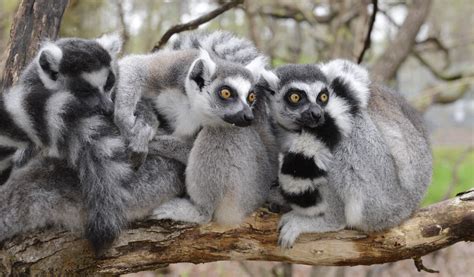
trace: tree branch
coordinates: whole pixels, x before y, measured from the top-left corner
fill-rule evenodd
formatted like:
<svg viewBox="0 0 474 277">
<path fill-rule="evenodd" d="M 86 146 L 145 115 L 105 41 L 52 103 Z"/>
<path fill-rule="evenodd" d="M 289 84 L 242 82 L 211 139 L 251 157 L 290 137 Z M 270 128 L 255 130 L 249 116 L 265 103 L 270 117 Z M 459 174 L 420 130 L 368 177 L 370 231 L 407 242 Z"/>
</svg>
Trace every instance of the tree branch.
<svg viewBox="0 0 474 277">
<path fill-rule="evenodd" d="M 15 16 L 10 33 L 10 41 L 6 51 L 9 53 L 5 63 L 5 69 L 3 73 L 2 81 L 3 89 L 10 87 L 13 83 L 17 81 L 23 68 L 29 63 L 36 53 L 43 39 L 56 39 L 60 26 L 61 20 L 68 2 L 67 0 L 50 1 L 46 0 L 22 0 Z"/>
<path fill-rule="evenodd" d="M 307 234 L 300 236 L 293 249 L 283 250 L 277 246 L 279 215 L 260 210 L 248 218 L 244 224 L 235 228 L 217 226 L 213 224 L 198 226 L 162 221 L 136 222 L 129 230 L 125 231 L 112 247 L 101 259 L 95 259 L 93 253 L 86 241 L 67 232 L 51 231 L 39 232 L 25 236 L 17 237 L 4 243 L 0 251 L 0 275 L 20 275 L 24 273 L 35 274 L 44 272 L 67 275 L 85 275 L 99 273 L 119 274 L 157 268 L 173 263 L 187 262 L 200 263 L 224 260 L 254 260 L 277 261 L 315 265 L 367 265 L 416 258 L 461 241 L 474 241 L 474 196 L 474 191 L 455 198 L 435 204 L 420 210 L 411 218 L 398 227 L 381 233 L 367 234 L 352 230 L 318 234 Z"/>
<path fill-rule="evenodd" d="M 231 9 L 244 2 L 244 0 L 233 0 L 227 3 L 226 3 L 212 11 L 202 16 L 190 21 L 189 22 L 172 26 L 169 30 L 165 32 L 165 33 L 157 44 L 153 47 L 152 52 L 154 52 L 162 48 L 169 40 L 174 34 L 182 32 L 197 29 L 201 25 L 213 19 L 223 13 Z"/>
<path fill-rule="evenodd" d="M 370 48 L 371 42 L 371 35 L 376 18 L 376 15 L 378 11 L 378 0 L 372 0 L 373 10 L 372 15 L 371 15 L 366 36 L 363 47 L 358 57 L 357 62 L 359 65 L 362 61 L 366 51 Z"/>
<path fill-rule="evenodd" d="M 415 43 L 416 37 L 420 28 L 424 22 L 430 10 L 431 0 L 419 0 L 417 1 L 413 1 L 411 5 L 408 6 L 408 13 L 395 38 L 385 50 L 383 54 L 377 59 L 371 70 L 373 79 L 378 82 L 386 82 L 394 78 L 397 71 L 401 65 L 409 55 Z"/>
</svg>

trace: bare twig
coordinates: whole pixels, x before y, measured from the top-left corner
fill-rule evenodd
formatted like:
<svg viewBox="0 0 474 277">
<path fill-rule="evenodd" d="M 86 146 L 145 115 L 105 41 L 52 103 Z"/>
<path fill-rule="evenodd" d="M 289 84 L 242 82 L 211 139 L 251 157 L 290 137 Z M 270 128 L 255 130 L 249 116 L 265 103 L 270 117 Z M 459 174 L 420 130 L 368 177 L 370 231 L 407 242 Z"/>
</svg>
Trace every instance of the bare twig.
<svg viewBox="0 0 474 277">
<path fill-rule="evenodd" d="M 115 0 L 114 3 L 116 7 L 118 15 L 120 25 L 122 40 L 123 38 L 123 48 L 126 48 L 126 46 L 130 38 L 129 32 L 127 28 L 127 25 L 125 21 L 125 16 L 124 11 L 123 0 Z"/>
<path fill-rule="evenodd" d="M 359 65 L 362 61 L 366 51 L 370 48 L 371 42 L 371 35 L 376 18 L 376 15 L 378 11 L 378 0 L 372 0 L 373 10 L 372 15 L 371 15 L 368 28 L 365 41 L 364 40 L 364 45 L 358 57 L 357 62 Z"/>
<path fill-rule="evenodd" d="M 226 3 L 212 11 L 202 16 L 188 22 L 172 26 L 162 37 L 157 44 L 153 47 L 152 52 L 154 52 L 162 48 L 169 40 L 173 35 L 181 32 L 186 31 L 193 30 L 197 28 L 201 25 L 213 19 L 223 13 L 231 9 L 244 2 L 244 0 L 233 0 L 227 3 Z"/>
<path fill-rule="evenodd" d="M 437 270 L 430 269 L 424 266 L 423 262 L 421 258 L 422 257 L 415 257 L 414 259 L 413 257 L 414 263 L 418 271 L 419 272 L 424 271 L 430 273 L 439 273 L 439 271 Z"/>
</svg>

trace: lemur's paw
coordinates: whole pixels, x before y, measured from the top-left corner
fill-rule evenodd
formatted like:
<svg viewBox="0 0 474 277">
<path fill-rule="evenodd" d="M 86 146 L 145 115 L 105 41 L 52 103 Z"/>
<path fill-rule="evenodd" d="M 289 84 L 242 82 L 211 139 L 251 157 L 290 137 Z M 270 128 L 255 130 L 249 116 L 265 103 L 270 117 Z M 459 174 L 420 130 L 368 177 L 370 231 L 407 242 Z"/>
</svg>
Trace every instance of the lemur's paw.
<svg viewBox="0 0 474 277">
<path fill-rule="evenodd" d="M 303 223 L 301 217 L 297 216 L 290 212 L 282 216 L 278 227 L 280 231 L 278 243 L 281 247 L 286 249 L 291 248 L 294 244 L 296 240 L 303 231 L 301 227 Z"/>
<path fill-rule="evenodd" d="M 189 200 L 180 198 L 176 198 L 160 206 L 154 210 L 150 218 L 159 220 L 166 219 L 170 219 L 176 221 L 186 222 L 191 223 L 196 223 L 200 224 L 207 223 L 212 219 L 209 217 L 203 216 Z"/>
</svg>

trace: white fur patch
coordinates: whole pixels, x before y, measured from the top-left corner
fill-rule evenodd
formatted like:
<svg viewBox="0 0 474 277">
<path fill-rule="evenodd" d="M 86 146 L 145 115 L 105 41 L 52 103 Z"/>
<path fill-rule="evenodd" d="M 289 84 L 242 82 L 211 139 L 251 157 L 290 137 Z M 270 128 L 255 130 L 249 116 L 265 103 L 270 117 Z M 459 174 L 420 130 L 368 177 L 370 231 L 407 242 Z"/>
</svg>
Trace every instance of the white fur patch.
<svg viewBox="0 0 474 277">
<path fill-rule="evenodd" d="M 33 127 L 33 124 L 29 115 L 23 105 L 24 103 L 24 99 L 26 95 L 21 86 L 18 86 L 8 91 L 4 95 L 5 107 L 12 117 L 13 121 L 21 128 L 36 145 L 42 146 L 42 143 Z"/>
<path fill-rule="evenodd" d="M 259 56 L 253 60 L 248 64 L 245 66 L 252 74 L 255 79 L 255 81 L 258 81 L 262 75 L 265 70 L 265 66 L 267 65 L 267 60 L 265 56 Z"/>
<path fill-rule="evenodd" d="M 288 152 L 297 153 L 301 153 L 308 157 L 313 157 L 317 166 L 321 169 L 327 171 L 330 165 L 333 156 L 328 148 L 321 142 L 312 135 L 306 132 L 302 132 L 300 135 L 296 136 L 291 145 Z"/>
<path fill-rule="evenodd" d="M 180 137 L 189 137 L 196 133 L 200 127 L 200 118 L 193 115 L 192 112 L 189 98 L 179 90 L 175 89 L 170 89 L 168 90 L 163 90 L 154 100 L 154 102 L 156 109 L 163 113 L 168 121 L 175 127 L 173 135 Z"/>
<path fill-rule="evenodd" d="M 345 214 L 347 225 L 348 226 L 353 227 L 357 227 L 362 225 L 363 213 L 363 200 L 358 197 L 350 194 L 345 205 Z"/>
<path fill-rule="evenodd" d="M 14 140 L 11 138 L 6 136 L 0 135 L 0 145 L 5 147 L 20 148 L 26 147 L 27 143 L 19 141 Z"/>
<path fill-rule="evenodd" d="M 252 85 L 250 81 L 240 76 L 231 76 L 233 77 L 228 77 L 223 80 L 231 86 L 231 87 L 235 89 L 238 94 L 238 96 L 245 105 L 248 105 L 247 101 L 247 97 L 250 91 Z"/>
<path fill-rule="evenodd" d="M 74 97 L 68 92 L 58 92 L 49 98 L 46 104 L 46 116 L 50 139 L 51 140 L 49 152 L 49 156 L 54 157 L 59 157 L 59 151 L 57 147 L 58 141 L 64 130 L 64 122 L 63 117 L 64 109 L 65 105 L 71 101 Z"/>
<path fill-rule="evenodd" d="M 299 194 L 314 188 L 315 185 L 313 183 L 311 179 L 295 178 L 293 176 L 280 173 L 278 179 L 279 182 L 281 187 L 285 192 L 295 194 Z"/>
<path fill-rule="evenodd" d="M 316 205 L 305 208 L 298 206 L 299 205 L 290 204 L 291 208 L 297 213 L 304 216 L 316 216 L 326 211 L 328 206 L 326 202 L 324 200 L 323 202 L 316 204 Z"/>
<path fill-rule="evenodd" d="M 103 89 L 107 79 L 109 73 L 109 69 L 104 67 L 99 70 L 91 72 L 86 72 L 81 74 L 81 77 L 94 87 L 98 88 L 102 94 L 104 92 Z"/>
<path fill-rule="evenodd" d="M 274 72 L 267 70 L 263 70 L 261 73 L 261 77 L 267 82 L 270 87 L 270 89 L 274 91 L 275 92 L 277 92 L 280 80 L 279 79 Z"/>
<path fill-rule="evenodd" d="M 193 69 L 196 62 L 196 61 L 200 59 L 204 61 L 204 64 L 208 71 L 209 76 L 211 76 L 215 73 L 216 69 L 216 65 L 214 61 L 211 58 L 208 52 L 205 50 L 201 48 L 199 58 L 195 61 L 193 63 L 190 68 Z"/>
<path fill-rule="evenodd" d="M 244 220 L 246 216 L 244 212 L 241 208 L 241 203 L 237 202 L 237 199 L 231 195 L 227 194 L 222 200 L 216 208 L 214 212 L 214 219 L 218 224 L 225 225 L 238 225 Z"/>
<path fill-rule="evenodd" d="M 52 60 L 49 61 L 52 70 L 59 71 L 59 65 L 61 60 L 63 56 L 62 50 L 58 46 L 51 42 L 44 42 L 36 58 L 37 68 L 38 74 L 42 82 L 47 89 L 54 90 L 58 89 L 58 83 L 50 78 L 50 76 L 44 72 L 39 63 L 39 59 L 43 51 L 47 51 L 51 56 Z"/>
<path fill-rule="evenodd" d="M 111 34 L 105 34 L 96 40 L 111 56 L 114 59 L 121 50 L 123 42 L 122 39 L 118 33 L 113 33 Z"/>
<path fill-rule="evenodd" d="M 333 93 L 331 93 L 328 103 L 325 109 L 334 119 L 337 126 L 342 132 L 343 136 L 348 137 L 352 129 L 352 117 L 350 113 L 350 106 L 346 104 L 344 100 L 338 97 Z"/>
</svg>

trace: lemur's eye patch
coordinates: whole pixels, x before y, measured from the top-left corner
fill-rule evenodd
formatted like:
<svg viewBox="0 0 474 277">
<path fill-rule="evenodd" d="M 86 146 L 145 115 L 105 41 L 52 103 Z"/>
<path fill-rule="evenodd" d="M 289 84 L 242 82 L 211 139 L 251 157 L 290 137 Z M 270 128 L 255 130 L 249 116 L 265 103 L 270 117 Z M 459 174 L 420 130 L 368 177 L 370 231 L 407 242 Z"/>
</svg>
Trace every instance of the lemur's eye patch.
<svg viewBox="0 0 474 277">
<path fill-rule="evenodd" d="M 221 89 L 220 88 L 219 95 L 221 98 L 226 100 L 232 97 L 232 93 L 231 90 L 225 87 Z"/>
<path fill-rule="evenodd" d="M 250 92 L 247 98 L 247 100 L 251 105 L 256 99 L 256 95 L 253 91 L 251 92 Z"/>
<path fill-rule="evenodd" d="M 291 103 L 296 104 L 300 102 L 302 98 L 301 94 L 298 92 L 293 92 L 289 94 L 288 99 Z"/>
</svg>

